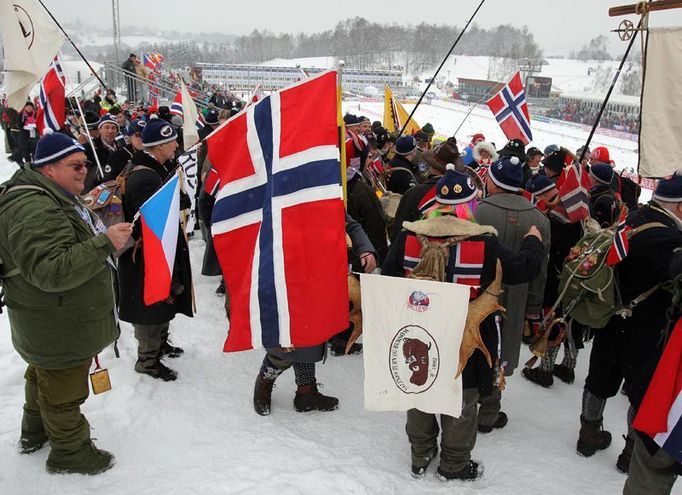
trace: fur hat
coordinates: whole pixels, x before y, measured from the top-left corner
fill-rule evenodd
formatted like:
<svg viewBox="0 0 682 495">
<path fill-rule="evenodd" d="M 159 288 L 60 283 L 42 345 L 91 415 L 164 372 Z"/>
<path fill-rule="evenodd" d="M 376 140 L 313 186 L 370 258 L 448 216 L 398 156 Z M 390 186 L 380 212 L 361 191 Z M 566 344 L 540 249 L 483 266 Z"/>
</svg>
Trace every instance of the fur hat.
<svg viewBox="0 0 682 495">
<path fill-rule="evenodd" d="M 515 156 L 503 156 L 498 160 L 489 166 L 488 174 L 494 184 L 506 191 L 511 192 L 517 192 L 521 186 L 523 181 L 523 173 L 522 162 Z"/>
<path fill-rule="evenodd" d="M 550 153 L 541 161 L 544 167 L 556 173 L 560 173 L 566 165 L 567 157 L 566 149 L 558 148 Z"/>
<path fill-rule="evenodd" d="M 535 196 L 542 194 L 556 188 L 556 184 L 550 179 L 545 175 L 541 174 L 537 174 L 530 178 L 526 184 L 526 190 Z"/>
<path fill-rule="evenodd" d="M 145 147 L 151 147 L 164 144 L 173 141 L 177 138 L 177 134 L 173 126 L 169 123 L 162 119 L 154 118 L 148 121 L 142 132 L 142 142 Z"/>
<path fill-rule="evenodd" d="M 62 133 L 57 132 L 55 133 L 47 134 L 38 141 L 32 164 L 34 168 L 40 167 L 57 162 L 74 153 L 81 152 L 85 152 L 85 148 L 74 139 Z"/>
<path fill-rule="evenodd" d="M 663 202 L 674 203 L 682 202 L 682 171 L 676 171 L 672 177 L 660 180 L 653 194 L 653 199 L 663 201 Z"/>
<path fill-rule="evenodd" d="M 491 161 L 497 161 L 499 157 L 497 152 L 495 148 L 492 144 L 485 141 L 482 141 L 475 145 L 472 151 L 472 155 L 475 161 L 478 162 L 482 159 L 481 155 L 481 151 L 487 151 L 491 156 Z"/>
<path fill-rule="evenodd" d="M 404 135 L 397 139 L 395 146 L 395 150 L 396 154 L 401 155 L 406 155 L 416 150 L 417 144 L 415 137 L 411 135 Z"/>
<path fill-rule="evenodd" d="M 115 125 L 119 130 L 120 128 L 119 124 L 115 116 L 108 113 L 105 113 L 99 120 L 97 127 L 98 129 L 100 128 L 105 124 L 111 124 Z"/>
<path fill-rule="evenodd" d="M 347 127 L 358 125 L 360 124 L 360 120 L 357 116 L 353 114 L 348 113 L 344 115 L 343 119 L 346 126 Z"/>
<path fill-rule="evenodd" d="M 614 175 L 614 171 L 612 167 L 607 163 L 597 163 L 590 166 L 590 176 L 597 182 L 604 185 L 611 185 Z"/>
<path fill-rule="evenodd" d="M 436 201 L 441 204 L 449 205 L 466 203 L 476 198 L 477 192 L 476 186 L 470 176 L 465 173 L 456 171 L 454 164 L 447 164 L 445 175 L 436 182 Z"/>
</svg>

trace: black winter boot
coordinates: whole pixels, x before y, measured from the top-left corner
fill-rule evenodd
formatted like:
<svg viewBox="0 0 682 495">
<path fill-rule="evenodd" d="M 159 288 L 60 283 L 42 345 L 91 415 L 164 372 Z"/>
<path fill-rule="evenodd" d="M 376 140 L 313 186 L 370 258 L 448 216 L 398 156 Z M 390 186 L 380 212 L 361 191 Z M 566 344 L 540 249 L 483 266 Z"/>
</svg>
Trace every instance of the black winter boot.
<svg viewBox="0 0 682 495">
<path fill-rule="evenodd" d="M 411 469 L 412 477 L 417 478 L 424 478 L 426 471 L 438 452 L 438 448 L 436 445 L 423 459 L 423 464 L 419 465 L 412 464 Z"/>
<path fill-rule="evenodd" d="M 255 412 L 260 415 L 263 416 L 269 415 L 271 411 L 271 396 L 274 385 L 274 380 L 269 380 L 264 378 L 261 373 L 259 373 L 256 380 L 254 388 L 253 404 Z"/>
<path fill-rule="evenodd" d="M 477 428 L 478 428 L 478 432 L 483 433 L 489 433 L 496 429 L 502 429 L 507 425 L 508 421 L 508 416 L 503 411 L 499 411 L 498 416 L 495 422 L 491 425 L 485 425 L 479 424 Z"/>
<path fill-rule="evenodd" d="M 135 370 L 139 373 L 146 374 L 154 378 L 160 379 L 167 382 L 177 380 L 177 373 L 173 370 L 167 367 L 157 359 L 151 366 L 145 366 L 142 361 L 138 360 L 135 366 Z"/>
<path fill-rule="evenodd" d="M 577 452 L 586 457 L 590 457 L 598 450 L 604 450 L 610 446 L 612 438 L 610 432 L 603 430 L 602 420 L 592 421 L 587 421 L 581 415 L 581 427 L 577 444 Z"/>
<path fill-rule="evenodd" d="M 184 349 L 172 345 L 168 339 L 161 346 L 161 355 L 166 356 L 170 358 L 175 358 L 179 357 L 184 353 Z"/>
<path fill-rule="evenodd" d="M 545 371 L 540 368 L 524 368 L 522 371 L 522 375 L 528 380 L 543 387 L 547 388 L 553 385 L 553 377 L 551 372 Z"/>
<path fill-rule="evenodd" d="M 325 396 L 318 391 L 317 383 L 315 381 L 307 385 L 299 385 L 294 400 L 294 407 L 297 412 L 307 412 L 312 410 L 327 411 L 332 411 L 338 408 L 338 399 L 333 397 Z"/>
<path fill-rule="evenodd" d="M 618 471 L 625 474 L 629 473 L 629 468 L 632 455 L 634 447 L 634 439 L 629 436 L 623 436 L 625 441 L 625 445 L 621 453 L 618 457 L 616 465 Z"/>
<path fill-rule="evenodd" d="M 437 473 L 437 477 L 442 481 L 460 480 L 469 481 L 473 481 L 481 477 L 483 473 L 483 467 L 478 464 L 477 462 L 470 460 L 466 466 L 460 470 L 455 472 L 445 472 L 438 468 Z"/>
<path fill-rule="evenodd" d="M 555 365 L 552 373 L 563 382 L 567 384 L 572 384 L 575 380 L 575 373 L 573 369 L 561 364 Z"/>
</svg>

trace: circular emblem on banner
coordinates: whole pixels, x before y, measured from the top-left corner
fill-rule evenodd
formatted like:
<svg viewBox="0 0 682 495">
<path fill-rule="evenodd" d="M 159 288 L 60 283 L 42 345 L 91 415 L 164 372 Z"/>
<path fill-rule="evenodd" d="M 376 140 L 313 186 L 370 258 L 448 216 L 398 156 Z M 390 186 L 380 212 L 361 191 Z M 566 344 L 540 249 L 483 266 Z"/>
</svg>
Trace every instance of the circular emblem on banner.
<svg viewBox="0 0 682 495">
<path fill-rule="evenodd" d="M 415 291 L 410 294 L 408 301 L 408 306 L 415 311 L 420 312 L 428 311 L 430 302 L 428 295 L 420 291 Z"/>
<path fill-rule="evenodd" d="M 439 348 L 435 340 L 428 331 L 418 325 L 409 325 L 402 328 L 397 332 L 392 340 L 389 352 L 389 366 L 392 377 L 398 389 L 407 394 L 418 394 L 427 391 L 434 383 L 438 375 L 440 364 Z"/>
<path fill-rule="evenodd" d="M 35 35 L 33 23 L 31 18 L 26 10 L 20 5 L 14 4 L 13 6 L 15 11 L 17 15 L 18 21 L 24 38 L 27 44 L 29 50 L 30 50 L 34 41 Z"/>
<path fill-rule="evenodd" d="M 459 184 L 455 184 L 454 188 L 453 189 L 456 194 L 458 194 L 462 192 L 462 186 Z"/>
<path fill-rule="evenodd" d="M 443 185 L 441 189 L 441 194 L 445 196 L 446 195 L 449 193 L 449 189 L 447 185 Z"/>
</svg>

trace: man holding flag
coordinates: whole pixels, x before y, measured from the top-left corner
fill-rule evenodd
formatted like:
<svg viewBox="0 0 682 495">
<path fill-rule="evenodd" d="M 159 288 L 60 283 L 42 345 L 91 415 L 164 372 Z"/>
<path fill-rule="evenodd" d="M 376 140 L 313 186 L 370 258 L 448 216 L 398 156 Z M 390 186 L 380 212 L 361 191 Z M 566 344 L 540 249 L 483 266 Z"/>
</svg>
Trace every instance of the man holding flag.
<svg viewBox="0 0 682 495">
<path fill-rule="evenodd" d="M 124 252 L 119 259 L 120 305 L 120 318 L 133 324 L 138 344 L 138 359 L 134 370 L 166 381 L 176 380 L 177 373 L 160 362 L 163 356 L 177 357 L 185 351 L 168 343 L 169 322 L 179 313 L 193 317 L 191 272 L 187 242 L 180 231 L 178 203 L 189 202 L 185 194 L 182 201 L 174 201 L 171 192 L 165 211 L 158 207 L 153 219 L 145 215 L 135 225 L 133 237 L 136 241 L 136 246 Z M 170 124 L 160 119 L 152 118 L 142 130 L 142 143 L 145 150 L 135 152 L 131 159 L 133 168 L 126 184 L 126 191 L 123 197 L 123 208 L 126 221 L 134 221 L 144 204 L 167 182 L 178 180 L 173 172 L 177 133 Z M 159 224 L 163 234 L 155 238 Z"/>
</svg>

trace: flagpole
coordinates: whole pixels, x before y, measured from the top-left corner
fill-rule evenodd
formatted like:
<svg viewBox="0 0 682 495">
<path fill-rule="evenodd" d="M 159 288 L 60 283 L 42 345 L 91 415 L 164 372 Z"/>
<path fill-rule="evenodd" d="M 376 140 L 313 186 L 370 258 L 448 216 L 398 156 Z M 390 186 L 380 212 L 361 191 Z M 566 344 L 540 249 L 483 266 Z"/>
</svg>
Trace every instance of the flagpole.
<svg viewBox="0 0 682 495">
<path fill-rule="evenodd" d="M 415 112 L 437 76 L 458 43 L 481 8 L 485 2 L 485 0 L 481 0 L 478 6 L 464 27 L 437 69 L 428 83 L 414 107 L 408 118 L 400 131 L 399 136 L 403 134 L 407 126 L 411 120 Z"/>
<path fill-rule="evenodd" d="M 642 19 L 640 19 L 637 27 L 634 31 L 634 34 L 629 43 L 625 53 L 615 74 L 610 87 L 600 108 L 585 145 L 583 147 L 577 163 L 582 163 L 588 147 L 598 126 L 603 113 L 617 82 L 625 62 L 633 45 L 642 24 Z"/>
<path fill-rule="evenodd" d="M 80 116 L 82 121 L 84 132 L 92 150 L 99 174 L 100 178 L 104 177 L 103 171 L 94 143 L 90 134 L 87 128 L 87 124 L 84 113 L 80 104 L 78 97 L 75 97 L 76 105 L 79 111 Z M 66 70 L 63 70 L 65 76 L 68 80 L 69 85 L 74 85 L 67 68 Z M 61 49 L 59 53 L 59 59 L 63 58 L 62 57 Z"/>
<path fill-rule="evenodd" d="M 90 70 L 92 74 L 99 82 L 106 91 L 108 88 L 104 81 L 100 77 L 81 51 L 76 45 L 58 21 L 51 12 L 45 5 L 42 0 L 38 0 L 38 1 L 59 28 L 66 38 L 86 64 Z"/>
</svg>

